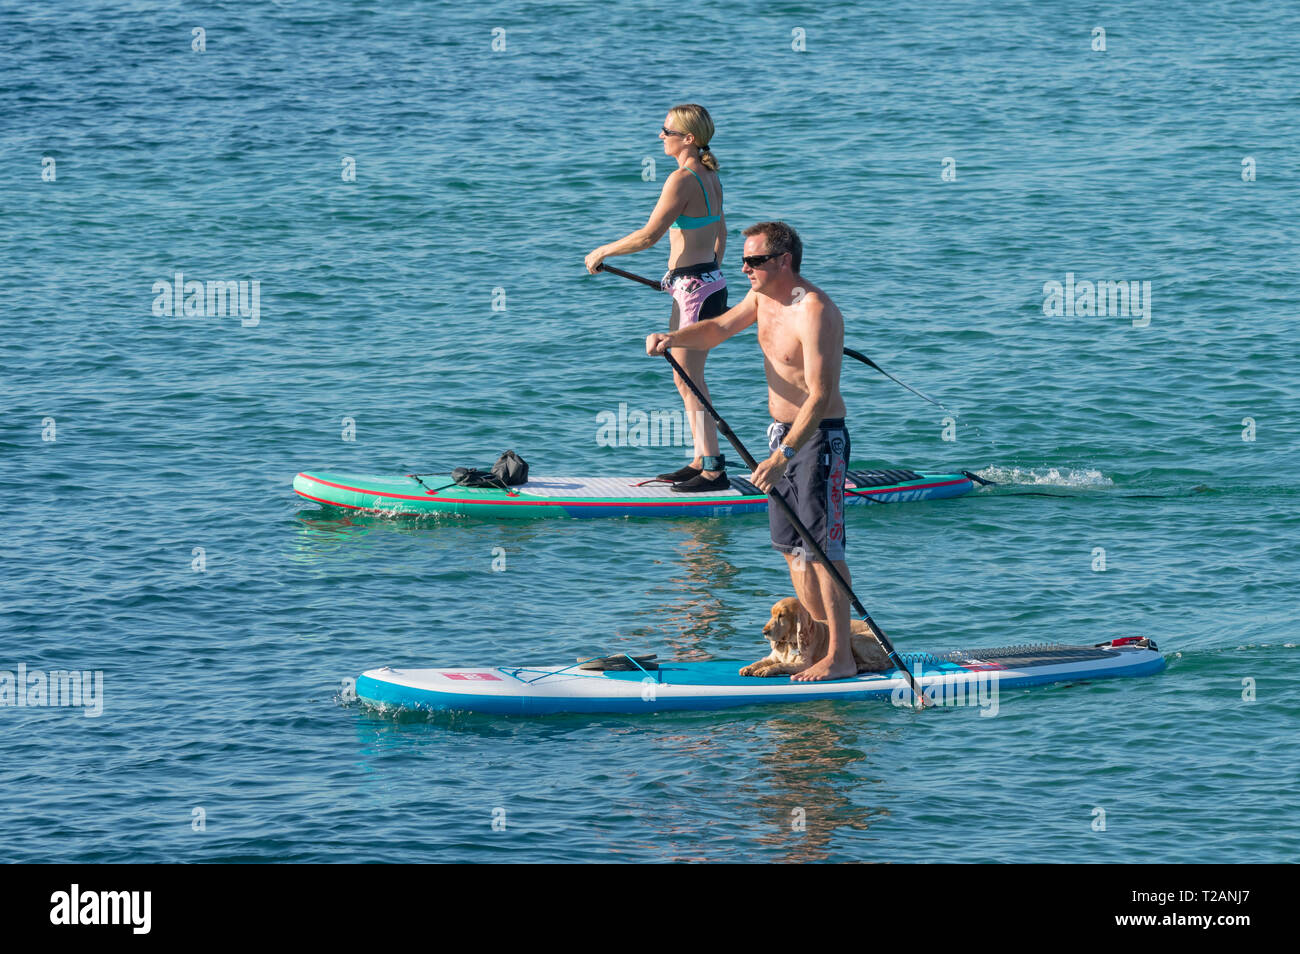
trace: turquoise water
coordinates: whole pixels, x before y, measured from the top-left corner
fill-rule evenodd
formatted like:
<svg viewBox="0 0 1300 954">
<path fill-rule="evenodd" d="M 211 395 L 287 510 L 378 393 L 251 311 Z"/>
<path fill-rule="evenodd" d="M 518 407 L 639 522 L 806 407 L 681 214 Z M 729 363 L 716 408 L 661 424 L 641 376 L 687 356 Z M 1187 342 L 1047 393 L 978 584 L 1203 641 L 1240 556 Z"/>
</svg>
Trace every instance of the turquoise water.
<svg viewBox="0 0 1300 954">
<path fill-rule="evenodd" d="M 103 671 L 102 715 L 61 708 L 0 708 L 1 828 L 40 835 L 6 840 L 5 861 L 664 861 L 669 860 L 1288 861 L 1300 850 L 1292 803 L 1300 697 L 1296 615 L 1300 533 L 1297 259 L 1297 9 L 1232 5 L 900 4 L 867 16 L 856 5 L 720 4 L 701 10 L 613 1 L 596 5 L 216 4 L 199 8 L 50 4 L 0 11 L 0 323 L 0 479 L 8 504 L 0 576 L 0 669 Z M 739 228 L 784 217 L 804 235 L 805 270 L 845 311 L 848 343 L 956 411 L 955 441 L 944 441 L 945 414 L 858 365 L 843 371 L 855 457 L 924 470 L 973 469 L 1001 485 L 955 501 L 850 510 L 849 560 L 860 597 L 902 650 L 1151 636 L 1169 656 L 1162 676 L 1006 693 L 994 719 L 971 707 L 916 713 L 881 704 L 813 705 L 641 718 L 394 718 L 348 703 L 342 681 L 375 666 L 537 663 L 624 650 L 687 658 L 760 658 L 768 609 L 790 586 L 761 516 L 721 521 L 557 521 L 522 526 L 336 514 L 292 495 L 297 470 L 441 471 L 517 449 L 538 473 L 656 473 L 684 461 L 681 447 L 597 446 L 598 413 L 679 407 L 666 366 L 642 355 L 642 336 L 667 325 L 666 297 L 581 266 L 586 252 L 643 224 L 668 168 L 656 135 L 668 105 L 699 100 L 714 114 L 732 244 L 723 268 L 739 282 Z M 718 408 L 753 449 L 763 444 L 762 361 L 750 331 L 709 358 L 709 380 Z M 1077 280 L 1150 282 L 1150 318 L 1044 315 L 1044 283 Z M 257 317 L 154 315 L 155 282 L 258 280 Z M 667 246 L 613 263 L 658 276 Z"/>
</svg>

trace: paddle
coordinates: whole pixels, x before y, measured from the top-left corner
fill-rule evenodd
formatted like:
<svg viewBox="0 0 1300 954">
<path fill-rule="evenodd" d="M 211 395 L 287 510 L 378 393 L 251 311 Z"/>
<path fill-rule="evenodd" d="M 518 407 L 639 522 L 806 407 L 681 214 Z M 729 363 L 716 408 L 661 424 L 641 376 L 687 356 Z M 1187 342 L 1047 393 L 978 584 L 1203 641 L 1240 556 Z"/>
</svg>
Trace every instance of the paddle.
<svg viewBox="0 0 1300 954">
<path fill-rule="evenodd" d="M 894 665 L 904 673 L 916 699 L 918 708 L 924 708 L 924 697 L 912 673 L 886 636 L 872 619 L 845 579 L 781 494 L 773 487 L 769 495 L 781 509 L 819 560 L 827 567 L 836 581 L 848 596 L 854 608 L 879 642 Z M 757 469 L 758 464 L 731 428 L 727 424 L 685 371 L 669 352 L 665 352 L 664 357 L 695 395 L 752 472 Z"/>
<path fill-rule="evenodd" d="M 854 358 L 873 368 L 891 380 L 930 403 L 946 411 L 950 410 L 942 404 L 903 382 L 882 368 L 866 356 L 856 350 L 845 347 L 843 351 L 844 355 Z"/>
<path fill-rule="evenodd" d="M 856 350 L 845 347 L 843 351 L 844 355 L 851 357 L 876 370 L 891 380 L 930 403 L 943 409 L 948 410 L 944 405 L 903 382 L 882 368 L 868 357 Z M 603 263 L 597 267 L 597 271 L 605 271 L 662 291 L 661 283 Z"/>
<path fill-rule="evenodd" d="M 623 270 L 603 263 L 597 267 L 597 271 L 607 271 L 611 273 L 662 291 L 661 283 Z"/>
</svg>

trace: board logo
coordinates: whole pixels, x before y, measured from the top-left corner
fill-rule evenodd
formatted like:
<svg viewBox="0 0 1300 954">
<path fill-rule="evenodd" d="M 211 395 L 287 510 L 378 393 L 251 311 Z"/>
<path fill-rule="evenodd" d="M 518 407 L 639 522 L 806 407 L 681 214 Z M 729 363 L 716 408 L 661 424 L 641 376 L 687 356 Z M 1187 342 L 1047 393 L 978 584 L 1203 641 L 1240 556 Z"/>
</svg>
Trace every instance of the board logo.
<svg viewBox="0 0 1300 954">
<path fill-rule="evenodd" d="M 973 658 L 967 658 L 958 663 L 961 667 L 969 671 L 991 671 L 1004 670 L 1005 666 L 995 662 L 991 662 Z"/>
<path fill-rule="evenodd" d="M 488 672 L 471 672 L 467 673 L 444 673 L 446 678 L 455 680 L 472 681 L 501 681 L 500 677 Z"/>
</svg>

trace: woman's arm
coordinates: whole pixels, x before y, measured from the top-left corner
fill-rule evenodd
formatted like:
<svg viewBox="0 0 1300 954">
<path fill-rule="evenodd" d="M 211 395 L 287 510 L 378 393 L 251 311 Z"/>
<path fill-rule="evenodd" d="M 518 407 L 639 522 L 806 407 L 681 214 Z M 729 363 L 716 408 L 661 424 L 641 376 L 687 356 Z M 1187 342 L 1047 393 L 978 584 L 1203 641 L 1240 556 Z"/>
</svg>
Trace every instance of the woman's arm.
<svg viewBox="0 0 1300 954">
<path fill-rule="evenodd" d="M 586 256 L 585 263 L 590 273 L 595 273 L 604 258 L 635 253 L 651 247 L 657 243 L 686 204 L 682 180 L 683 176 L 674 173 L 667 178 L 658 201 L 645 226 L 614 242 L 598 247 Z"/>
<path fill-rule="evenodd" d="M 726 226 L 725 213 L 720 212 L 718 236 L 715 241 L 715 260 L 721 267 L 726 246 Z"/>
</svg>

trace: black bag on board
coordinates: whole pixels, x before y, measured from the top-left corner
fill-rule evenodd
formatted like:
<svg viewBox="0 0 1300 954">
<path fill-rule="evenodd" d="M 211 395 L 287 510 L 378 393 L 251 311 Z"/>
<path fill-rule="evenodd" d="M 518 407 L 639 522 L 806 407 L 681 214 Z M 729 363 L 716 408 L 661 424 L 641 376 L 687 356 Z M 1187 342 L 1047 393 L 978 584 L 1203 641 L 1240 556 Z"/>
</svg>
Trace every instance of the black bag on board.
<svg viewBox="0 0 1300 954">
<path fill-rule="evenodd" d="M 457 467 L 450 474 L 457 485 L 469 487 L 501 487 L 522 485 L 527 481 L 529 466 L 514 450 L 507 450 L 496 462 L 489 473 L 476 468 Z"/>
</svg>

